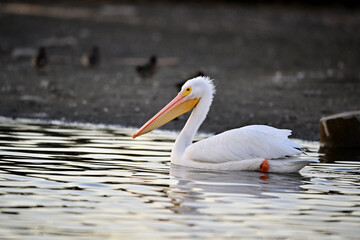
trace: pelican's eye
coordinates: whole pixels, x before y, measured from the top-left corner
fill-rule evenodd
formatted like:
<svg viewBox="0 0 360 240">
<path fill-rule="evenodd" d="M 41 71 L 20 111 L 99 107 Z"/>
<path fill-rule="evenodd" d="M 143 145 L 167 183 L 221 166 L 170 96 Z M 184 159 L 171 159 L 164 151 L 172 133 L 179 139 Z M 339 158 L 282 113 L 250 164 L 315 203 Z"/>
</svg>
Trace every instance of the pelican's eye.
<svg viewBox="0 0 360 240">
<path fill-rule="evenodd" d="M 186 87 L 183 93 L 183 96 L 188 96 L 191 92 L 191 87 Z"/>
</svg>

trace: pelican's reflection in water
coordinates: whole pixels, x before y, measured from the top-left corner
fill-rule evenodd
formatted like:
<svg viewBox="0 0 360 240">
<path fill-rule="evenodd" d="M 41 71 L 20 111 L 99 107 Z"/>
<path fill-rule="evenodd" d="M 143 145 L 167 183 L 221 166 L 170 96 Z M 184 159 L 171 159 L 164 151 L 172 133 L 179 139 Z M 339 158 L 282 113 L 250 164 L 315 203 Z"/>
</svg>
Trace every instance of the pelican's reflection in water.
<svg viewBox="0 0 360 240">
<path fill-rule="evenodd" d="M 249 204 L 254 204 L 259 203 L 256 199 L 276 198 L 275 193 L 296 193 L 302 191 L 301 185 L 309 180 L 298 173 L 294 174 L 266 174 L 258 172 L 244 171 L 240 172 L 234 171 L 208 171 L 200 169 L 189 168 L 175 165 L 171 165 L 170 170 L 170 175 L 173 180 L 174 184 L 170 185 L 169 197 L 173 198 L 173 202 L 177 202 L 172 210 L 178 213 L 188 213 L 199 214 L 198 209 L 212 206 L 215 203 L 228 203 L 229 207 L 236 205 L 241 208 L 241 206 L 249 207 Z"/>
</svg>

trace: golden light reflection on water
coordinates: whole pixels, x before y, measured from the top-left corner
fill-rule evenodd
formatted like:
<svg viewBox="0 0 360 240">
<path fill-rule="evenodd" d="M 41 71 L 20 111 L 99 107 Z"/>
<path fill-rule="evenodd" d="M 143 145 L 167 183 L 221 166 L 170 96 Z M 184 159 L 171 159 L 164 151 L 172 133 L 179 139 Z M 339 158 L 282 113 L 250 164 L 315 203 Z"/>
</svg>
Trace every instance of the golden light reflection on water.
<svg viewBox="0 0 360 240">
<path fill-rule="evenodd" d="M 169 154 L 177 134 L 172 132 L 156 131 L 135 141 L 131 137 L 133 130 L 114 127 L 83 125 L 75 124 L 71 125 L 1 119 L 0 128 L 0 234 L 3 238 L 34 239 L 44 238 L 49 239 L 136 239 L 140 238 L 153 239 L 195 239 L 199 238 L 230 239 L 306 239 L 310 236 L 314 239 L 357 239 L 360 232 L 357 226 L 360 221 L 360 187 L 358 183 L 360 164 L 349 159 L 345 162 L 335 163 L 317 163 L 305 168 L 300 174 L 283 175 L 279 174 L 263 174 L 256 172 L 216 172 L 172 166 L 169 161 Z M 298 141 L 309 149 L 308 155 L 317 157 L 317 143 Z"/>
</svg>

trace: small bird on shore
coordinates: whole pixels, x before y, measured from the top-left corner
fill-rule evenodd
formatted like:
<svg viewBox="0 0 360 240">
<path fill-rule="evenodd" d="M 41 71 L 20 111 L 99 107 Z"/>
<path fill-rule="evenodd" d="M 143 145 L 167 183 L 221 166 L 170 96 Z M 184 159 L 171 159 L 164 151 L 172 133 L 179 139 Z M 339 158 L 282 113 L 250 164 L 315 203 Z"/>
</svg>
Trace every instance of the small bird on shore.
<svg viewBox="0 0 360 240">
<path fill-rule="evenodd" d="M 205 73 L 202 71 L 200 70 L 198 71 L 194 74 L 190 76 L 184 80 L 175 84 L 176 87 L 180 90 L 182 86 L 186 83 L 188 79 L 192 79 L 197 77 L 201 77 L 205 76 Z"/>
<path fill-rule="evenodd" d="M 48 63 L 49 62 L 48 58 L 47 53 L 44 47 L 39 47 L 36 54 L 33 58 L 32 61 L 32 65 L 40 71 L 43 71 Z"/>
<path fill-rule="evenodd" d="M 153 56 L 151 56 L 148 62 L 143 65 L 140 65 L 136 66 L 136 71 L 141 78 L 151 78 L 155 73 L 157 69 L 157 58 L 154 54 Z"/>
<path fill-rule="evenodd" d="M 96 45 L 94 45 L 91 49 L 89 53 L 86 53 L 82 56 L 81 61 L 82 65 L 85 67 L 95 67 L 99 65 L 100 63 L 100 58 L 99 47 Z"/>
</svg>

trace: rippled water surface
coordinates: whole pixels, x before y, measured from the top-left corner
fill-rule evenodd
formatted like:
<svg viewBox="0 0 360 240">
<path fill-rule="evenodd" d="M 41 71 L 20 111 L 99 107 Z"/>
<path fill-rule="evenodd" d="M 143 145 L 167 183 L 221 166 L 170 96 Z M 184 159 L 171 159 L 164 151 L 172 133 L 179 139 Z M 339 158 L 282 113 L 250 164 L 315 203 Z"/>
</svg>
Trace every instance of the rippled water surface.
<svg viewBox="0 0 360 240">
<path fill-rule="evenodd" d="M 173 166 L 169 163 L 169 153 L 177 134 L 160 131 L 143 136 L 136 140 L 130 138 L 134 130 L 111 127 L 80 125 L 72 125 L 11 121 L 7 119 L 0 119 L 0 233 L 1 239 L 179 239 L 199 239 L 203 238 L 224 239 L 347 239 L 359 239 L 360 230 L 360 163 L 351 160 L 334 163 L 319 163 L 306 167 L 298 174 L 270 174 L 266 175 L 256 172 L 212 172 Z M 310 149 L 309 155 L 317 156 L 317 143 L 299 142 Z"/>
</svg>

